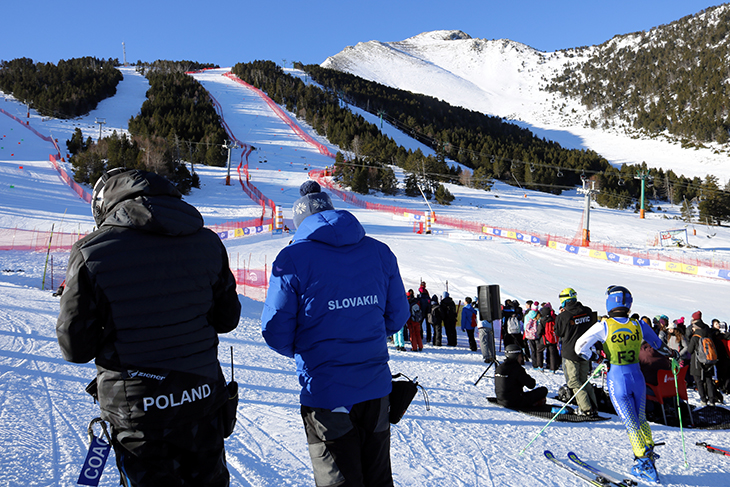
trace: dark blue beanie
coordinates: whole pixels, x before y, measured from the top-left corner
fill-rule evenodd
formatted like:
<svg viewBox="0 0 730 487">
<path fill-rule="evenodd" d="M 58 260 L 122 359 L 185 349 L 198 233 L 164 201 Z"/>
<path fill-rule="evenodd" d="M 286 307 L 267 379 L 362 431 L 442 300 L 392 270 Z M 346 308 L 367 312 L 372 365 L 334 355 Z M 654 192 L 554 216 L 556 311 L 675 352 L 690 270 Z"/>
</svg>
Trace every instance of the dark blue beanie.
<svg viewBox="0 0 730 487">
<path fill-rule="evenodd" d="M 335 210 L 328 193 L 321 192 L 321 187 L 315 180 L 307 180 L 301 185 L 299 190 L 301 197 L 293 204 L 293 220 L 295 228 L 299 227 L 301 223 L 307 216 L 327 210 Z"/>
</svg>

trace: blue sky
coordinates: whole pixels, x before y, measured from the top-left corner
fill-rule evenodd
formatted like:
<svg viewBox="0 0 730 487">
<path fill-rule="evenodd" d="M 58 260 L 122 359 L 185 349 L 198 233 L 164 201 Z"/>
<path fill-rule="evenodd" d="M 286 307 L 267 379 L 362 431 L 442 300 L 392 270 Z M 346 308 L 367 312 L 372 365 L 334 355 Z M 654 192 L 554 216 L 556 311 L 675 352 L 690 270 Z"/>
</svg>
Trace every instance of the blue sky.
<svg viewBox="0 0 730 487">
<path fill-rule="evenodd" d="M 34 1 L 6 0 L 0 7 L 0 59 L 7 60 L 23 57 L 46 62 L 85 56 L 123 59 L 122 42 L 126 43 L 127 61 L 190 60 L 228 65 L 267 58 L 278 63 L 300 61 L 306 64 L 318 64 L 347 46 L 372 40 L 399 41 L 426 31 L 445 29 L 461 30 L 473 37 L 491 39 L 507 38 L 546 51 L 603 43 L 615 35 L 650 29 L 723 2 L 703 0 L 616 0 L 609 2 L 582 0 L 487 0 L 475 1 L 453 0 L 362 0 L 358 1 L 342 0 L 205 1 L 131 0 L 116 2 L 81 0 L 38 0 Z"/>
</svg>

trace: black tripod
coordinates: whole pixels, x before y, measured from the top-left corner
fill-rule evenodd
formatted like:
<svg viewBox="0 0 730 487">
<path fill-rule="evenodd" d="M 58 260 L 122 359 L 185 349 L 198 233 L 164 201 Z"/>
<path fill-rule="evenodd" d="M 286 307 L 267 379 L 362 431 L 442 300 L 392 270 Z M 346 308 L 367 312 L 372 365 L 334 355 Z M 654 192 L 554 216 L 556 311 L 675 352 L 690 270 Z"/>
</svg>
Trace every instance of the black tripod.
<svg viewBox="0 0 730 487">
<path fill-rule="evenodd" d="M 486 374 L 491 367 L 496 364 L 497 366 L 501 364 L 495 359 L 497 358 L 493 358 L 489 363 L 489 364 L 485 370 L 474 384 L 476 386 L 480 381 Z"/>
</svg>

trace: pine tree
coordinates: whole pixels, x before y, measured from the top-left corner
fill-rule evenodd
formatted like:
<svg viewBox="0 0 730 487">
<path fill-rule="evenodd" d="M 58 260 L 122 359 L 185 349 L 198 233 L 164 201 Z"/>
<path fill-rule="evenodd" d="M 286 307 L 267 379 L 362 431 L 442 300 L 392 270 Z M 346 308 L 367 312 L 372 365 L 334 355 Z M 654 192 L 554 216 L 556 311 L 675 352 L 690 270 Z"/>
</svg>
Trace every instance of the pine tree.
<svg viewBox="0 0 730 487">
<path fill-rule="evenodd" d="M 396 194 L 398 188 L 398 184 L 397 179 L 394 172 L 391 168 L 380 168 L 379 171 L 379 190 L 385 194 L 392 195 Z"/>
<path fill-rule="evenodd" d="M 368 168 L 366 167 L 356 169 L 352 182 L 352 186 L 351 187 L 352 191 L 361 194 L 369 194 L 368 177 Z"/>
<path fill-rule="evenodd" d="M 688 200 L 685 198 L 682 203 L 681 210 L 681 215 L 683 220 L 687 223 L 691 223 L 694 215 L 694 210 L 692 200 Z"/>
<path fill-rule="evenodd" d="M 418 187 L 418 182 L 415 174 L 409 173 L 405 179 L 405 192 L 406 196 L 414 197 L 420 195 L 420 191 Z"/>
<path fill-rule="evenodd" d="M 481 189 L 486 191 L 490 191 L 494 183 L 494 181 L 488 178 L 488 169 L 484 166 L 480 166 L 474 170 L 471 180 L 472 186 L 477 189 Z"/>
<path fill-rule="evenodd" d="M 66 143 L 67 149 L 71 156 L 74 156 L 79 153 L 85 151 L 87 147 L 83 139 L 83 134 L 80 128 L 77 127 L 72 135 L 71 139 L 67 140 Z"/>
<path fill-rule="evenodd" d="M 450 192 L 443 184 L 439 184 L 437 189 L 435 193 L 435 199 L 439 204 L 444 205 L 449 205 L 455 198 Z"/>
<path fill-rule="evenodd" d="M 728 198 L 726 194 L 720 190 L 717 177 L 711 175 L 707 175 L 702 186 L 702 197 L 698 205 L 699 213 L 699 218 L 701 222 L 709 224 L 720 224 L 723 220 L 727 220 L 729 216 L 727 202 Z"/>
</svg>

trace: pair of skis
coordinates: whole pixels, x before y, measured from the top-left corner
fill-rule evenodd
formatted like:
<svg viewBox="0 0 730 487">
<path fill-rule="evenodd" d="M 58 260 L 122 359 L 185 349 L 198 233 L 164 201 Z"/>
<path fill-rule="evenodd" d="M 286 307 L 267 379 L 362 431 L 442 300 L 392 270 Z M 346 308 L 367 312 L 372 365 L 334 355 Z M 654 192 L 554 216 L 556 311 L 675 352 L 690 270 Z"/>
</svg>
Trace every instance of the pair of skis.
<svg viewBox="0 0 730 487">
<path fill-rule="evenodd" d="M 565 462 L 555 457 L 549 450 L 544 450 L 544 456 L 557 465 L 592 485 L 599 487 L 633 487 L 637 485 L 636 480 L 626 479 L 617 479 L 614 475 L 610 473 L 588 464 L 580 459 L 574 452 L 568 452 L 568 458 L 572 463 Z"/>
</svg>

